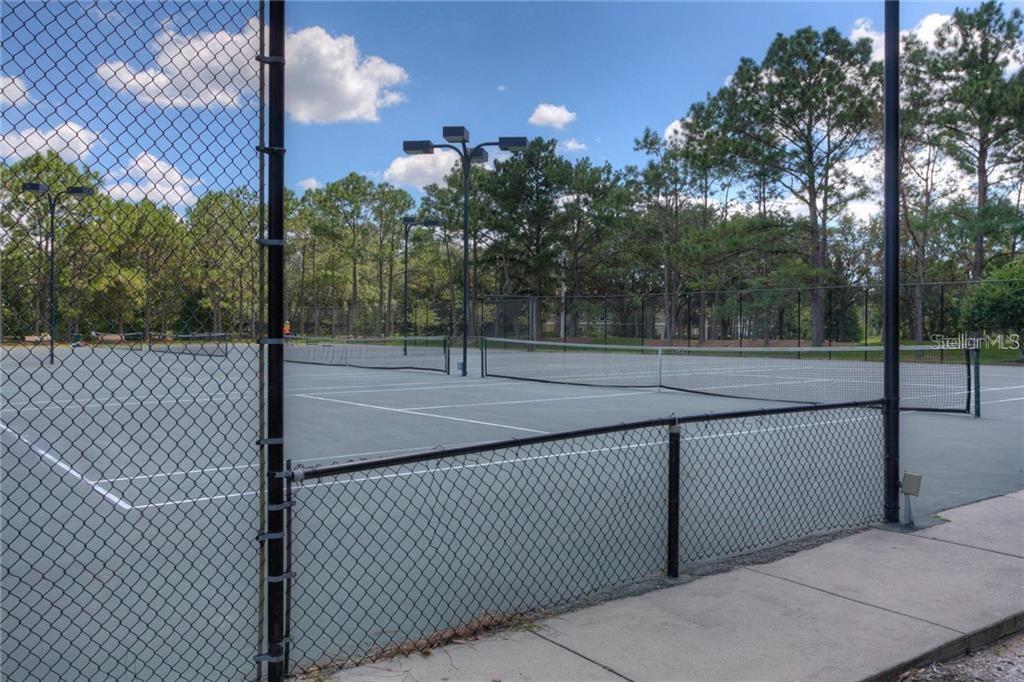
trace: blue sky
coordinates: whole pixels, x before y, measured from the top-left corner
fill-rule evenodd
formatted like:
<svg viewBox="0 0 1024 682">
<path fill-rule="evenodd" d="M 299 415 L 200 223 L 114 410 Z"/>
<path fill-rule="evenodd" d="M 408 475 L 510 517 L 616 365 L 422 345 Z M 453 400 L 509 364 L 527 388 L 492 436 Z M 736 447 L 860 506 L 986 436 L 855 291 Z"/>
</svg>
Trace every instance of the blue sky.
<svg viewBox="0 0 1024 682">
<path fill-rule="evenodd" d="M 372 120 L 301 123 L 289 116 L 287 134 L 289 151 L 286 183 L 296 190 L 302 180 L 330 181 L 354 170 L 410 188 L 440 173 L 439 166 L 413 167 L 430 160 L 399 161 L 402 138 L 440 138 L 441 125 L 466 125 L 476 141 L 502 134 L 553 137 L 586 145 L 584 150 L 561 149 L 568 159 L 584 154 L 617 167 L 642 161 L 631 145 L 646 125 L 661 132 L 693 102 L 722 86 L 742 56 L 761 58 L 776 33 L 789 33 L 808 24 L 819 30 L 833 25 L 849 37 L 882 31 L 882 2 L 488 3 L 342 3 L 296 2 L 289 6 L 287 23 L 292 36 L 320 26 L 332 39 L 350 35 L 359 51 L 357 60 L 380 59 L 405 72 L 404 80 L 391 73 L 382 89 L 394 103 L 376 107 Z M 951 13 L 955 3 L 902 3 L 902 27 L 908 31 L 928 22 L 929 15 Z M 529 122 L 532 114 L 542 102 L 564 108 L 575 117 L 566 123 L 550 116 L 548 126 Z M 375 77 L 355 70 L 352 78 Z M 290 102 L 307 93 L 291 91 Z"/>
<path fill-rule="evenodd" d="M 286 185 L 298 191 L 357 172 L 401 186 L 418 196 L 425 183 L 439 181 L 455 162 L 449 153 L 406 158 L 401 152 L 402 139 L 439 138 L 443 125 L 467 125 L 475 142 L 507 134 L 558 138 L 562 154 L 573 160 L 584 154 L 617 167 L 644 161 L 631 147 L 646 126 L 662 132 L 692 104 L 721 87 L 744 55 L 760 60 L 774 36 L 809 25 L 819 30 L 834 26 L 851 38 L 869 37 L 880 59 L 883 2 L 488 3 L 308 2 L 293 0 L 287 7 L 287 130 Z M 253 3 L 241 3 L 113 5 L 9 2 L 3 15 L 6 51 L 0 63 L 0 102 L 6 130 L 0 140 L 0 157 L 9 162 L 48 148 L 99 173 L 108 194 L 135 200 L 145 197 L 185 211 L 203 192 L 255 179 L 250 158 L 241 154 L 256 126 L 254 53 L 258 32 Z M 903 2 L 902 27 L 928 41 L 956 5 L 937 2 Z M 46 49 L 47 32 L 64 37 Z"/>
</svg>

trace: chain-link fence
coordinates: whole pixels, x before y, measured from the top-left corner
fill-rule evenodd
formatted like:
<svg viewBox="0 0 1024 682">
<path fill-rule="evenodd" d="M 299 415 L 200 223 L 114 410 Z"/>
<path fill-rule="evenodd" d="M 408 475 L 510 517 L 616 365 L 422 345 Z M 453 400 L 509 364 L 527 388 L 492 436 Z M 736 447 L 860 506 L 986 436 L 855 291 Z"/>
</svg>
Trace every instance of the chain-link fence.
<svg viewBox="0 0 1024 682">
<path fill-rule="evenodd" d="M 254 0 L 227 3 L 5 2 L 2 11 L 3 51 L 0 80 L 5 128 L 0 147 L 0 269 L 2 336 L 2 654 L 0 677 L 11 680 L 237 679 L 255 674 L 254 652 L 259 650 L 260 407 L 261 259 L 261 104 L 262 4 Z"/>
<path fill-rule="evenodd" d="M 595 597 L 650 586 L 687 568 L 818 534 L 866 525 L 881 519 L 883 508 L 883 445 L 880 401 L 823 407 L 805 407 L 644 422 L 364 462 L 291 470 L 290 568 L 295 574 L 291 588 L 290 666 L 294 669 L 341 667 L 420 650 Z"/>
<path fill-rule="evenodd" d="M 288 312 L 289 331 L 291 335 L 331 338 L 358 337 L 387 337 L 401 335 L 406 328 L 409 336 L 451 336 L 460 329 L 461 309 L 446 302 L 433 302 L 418 300 L 410 302 L 408 314 L 404 316 L 400 305 L 389 315 L 380 315 L 377 310 L 369 306 L 294 306 Z"/>
<path fill-rule="evenodd" d="M 478 327 L 483 335 L 501 338 L 609 343 L 638 343 L 644 345 L 793 346 L 812 344 L 811 301 L 814 288 L 795 288 L 679 292 L 669 297 L 662 293 L 559 296 L 524 296 L 496 297 L 486 300 L 487 315 L 480 317 Z M 900 331 L 902 340 L 911 343 L 929 342 L 934 335 L 953 336 L 967 332 L 963 323 L 964 304 L 976 282 L 905 284 L 900 287 L 902 318 Z M 877 344 L 881 341 L 883 290 L 881 285 L 820 286 L 823 311 L 822 339 L 825 345 Z"/>
</svg>

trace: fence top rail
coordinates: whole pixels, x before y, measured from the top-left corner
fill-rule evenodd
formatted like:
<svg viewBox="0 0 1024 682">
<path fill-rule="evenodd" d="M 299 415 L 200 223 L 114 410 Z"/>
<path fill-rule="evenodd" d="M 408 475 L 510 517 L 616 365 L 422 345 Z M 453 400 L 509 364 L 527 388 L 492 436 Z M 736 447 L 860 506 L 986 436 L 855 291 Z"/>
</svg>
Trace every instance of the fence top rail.
<svg viewBox="0 0 1024 682">
<path fill-rule="evenodd" d="M 285 478 L 298 483 L 352 473 L 431 461 L 436 461 L 477 453 L 523 447 L 551 442 L 659 426 L 666 426 L 798 413 L 869 407 L 881 407 L 885 401 L 880 398 L 874 400 L 793 406 L 693 415 L 679 417 L 672 415 L 660 418 L 566 431 L 521 438 L 508 439 L 452 448 L 440 448 L 366 461 L 308 467 L 299 466 L 283 473 Z"/>
<path fill-rule="evenodd" d="M 792 292 L 823 290 L 858 290 L 881 289 L 885 286 L 879 282 L 809 285 L 793 287 L 767 287 L 738 289 L 692 290 L 684 289 L 673 293 L 677 295 L 690 295 L 711 294 L 732 295 L 753 293 Z M 983 284 L 1016 284 L 1014 280 L 960 280 L 958 281 L 902 282 L 898 285 L 902 288 L 948 286 L 975 286 Z M 592 293 L 574 293 L 565 295 L 567 299 L 592 299 L 601 300 L 624 299 L 634 299 L 665 296 L 666 292 L 654 291 L 650 292 L 610 294 Z M 520 301 L 532 298 L 542 298 L 555 299 L 561 296 L 557 294 L 510 294 L 506 295 L 493 295 L 479 300 L 479 302 L 492 304 L 504 302 Z"/>
<path fill-rule="evenodd" d="M 606 350 L 630 352 L 654 356 L 659 354 L 672 355 L 712 356 L 725 355 L 750 355 L 769 356 L 774 355 L 789 356 L 796 353 L 809 356 L 818 355 L 853 355 L 867 353 L 878 354 L 884 352 L 884 347 L 880 345 L 874 346 L 852 345 L 818 346 L 703 346 L 684 347 L 651 345 L 602 344 L 488 337 L 481 337 L 486 344 L 513 346 L 524 346 L 557 349 L 572 349 L 602 351 Z M 959 349 L 943 348 L 937 345 L 899 345 L 899 353 L 916 353 L 963 350 Z"/>
</svg>

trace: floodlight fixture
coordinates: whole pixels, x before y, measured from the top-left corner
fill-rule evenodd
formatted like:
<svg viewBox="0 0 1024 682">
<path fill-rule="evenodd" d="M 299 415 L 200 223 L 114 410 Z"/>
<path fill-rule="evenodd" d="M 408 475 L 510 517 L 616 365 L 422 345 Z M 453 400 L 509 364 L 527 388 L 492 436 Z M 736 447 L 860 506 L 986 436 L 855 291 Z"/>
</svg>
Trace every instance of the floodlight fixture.
<svg viewBox="0 0 1024 682">
<path fill-rule="evenodd" d="M 517 152 L 527 150 L 529 138 L 521 136 L 500 136 L 497 142 L 483 142 L 473 147 L 469 146 L 470 136 L 468 129 L 462 126 L 442 126 L 442 135 L 447 144 L 436 144 L 428 140 L 408 140 L 403 142 L 403 149 L 406 154 L 432 154 L 437 147 L 453 150 L 459 156 L 463 178 L 462 188 L 463 196 L 462 225 L 463 239 L 462 278 L 462 318 L 461 322 L 462 350 L 462 360 L 459 366 L 462 376 L 467 376 L 469 327 L 469 303 L 468 299 L 469 283 L 469 198 L 470 170 L 472 165 L 485 163 L 490 159 L 485 147 L 498 147 L 505 152 Z M 407 243 L 410 229 L 412 225 L 435 227 L 441 225 L 439 221 L 433 219 L 415 220 L 408 217 L 403 219 Z M 408 326 L 407 321 L 403 326 L 403 330 L 407 332 Z M 407 310 L 407 304 L 402 306 Z"/>
<path fill-rule="evenodd" d="M 420 154 L 432 154 L 434 150 L 434 144 L 429 140 L 408 140 L 403 142 L 403 151 L 407 154 L 413 155 Z"/>
<path fill-rule="evenodd" d="M 462 126 L 443 126 L 443 136 L 446 141 L 450 143 L 456 144 L 460 143 L 465 144 L 469 143 L 470 138 L 468 129 Z"/>
<path fill-rule="evenodd" d="M 510 137 L 507 136 L 498 138 L 498 145 L 501 150 L 511 152 L 525 151 L 528 146 L 528 141 L 526 137 L 514 136 Z"/>
<path fill-rule="evenodd" d="M 51 191 L 48 185 L 42 182 L 26 182 L 21 185 L 22 191 L 36 194 L 45 199 L 49 217 L 49 228 L 44 242 L 45 250 L 49 266 L 48 286 L 49 292 L 49 361 L 51 365 L 55 363 L 55 344 L 57 333 L 57 310 L 56 243 L 56 214 L 62 198 L 66 196 L 80 198 L 93 195 L 95 191 L 90 187 L 78 186 L 68 187 L 61 191 Z"/>
</svg>

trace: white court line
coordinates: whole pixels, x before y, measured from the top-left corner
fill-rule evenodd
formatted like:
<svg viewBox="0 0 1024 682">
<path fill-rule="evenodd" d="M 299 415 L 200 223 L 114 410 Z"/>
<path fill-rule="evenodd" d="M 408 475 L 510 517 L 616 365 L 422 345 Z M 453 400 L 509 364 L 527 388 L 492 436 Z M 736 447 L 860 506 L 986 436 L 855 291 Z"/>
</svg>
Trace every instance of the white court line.
<svg viewBox="0 0 1024 682">
<path fill-rule="evenodd" d="M 195 498 L 187 498 L 183 500 L 170 500 L 158 503 L 150 503 L 138 505 L 134 505 L 131 509 L 138 510 L 142 510 L 152 508 L 157 508 L 174 505 L 192 504 L 201 502 L 252 496 L 256 495 L 258 491 L 248 491 L 240 493 L 233 493 Z"/>
<path fill-rule="evenodd" d="M 195 474 L 258 468 L 258 464 L 249 464 L 218 467 L 199 468 L 188 470 L 179 470 L 107 479 L 99 479 L 96 483 L 112 483 L 191 475 Z M 319 457 L 306 458 L 298 461 L 297 464 L 327 460 L 348 460 L 376 455 L 419 451 L 425 449 L 420 446 L 342 454 L 336 454 Z M 488 441 L 467 441 L 437 446 L 437 448 L 449 448 L 467 445 L 484 444 L 497 441 L 492 440 Z"/>
<path fill-rule="evenodd" d="M 564 451 L 536 456 L 515 458 L 475 464 L 458 465 L 390 474 L 375 475 L 341 481 L 321 482 L 303 486 L 309 488 L 322 486 L 341 485 L 365 481 L 433 474 L 450 471 L 490 466 L 495 466 L 583 454 L 591 454 L 608 451 L 635 449 L 655 445 L 664 445 L 667 441 L 660 439 L 656 441 L 581 450 Z M 695 436 L 687 440 L 703 440 L 733 436 L 816 427 L 821 425 L 867 421 L 868 417 L 853 418 L 818 421 L 809 423 L 766 428 L 757 428 L 713 434 Z M 256 490 L 247 492 L 208 496 L 136 505 L 130 508 L 137 510 L 228 499 L 256 495 Z M 401 449 L 395 452 L 414 449 Z M 347 455 L 352 458 L 357 455 Z"/>
<path fill-rule="evenodd" d="M 655 441 L 577 450 L 563 451 L 535 456 L 502 459 L 496 461 L 415 469 L 411 471 L 385 474 L 374 474 L 355 478 L 301 485 L 308 488 L 337 485 L 347 485 L 353 483 L 428 475 L 460 470 L 544 460 L 569 456 L 593 454 L 621 450 L 629 450 L 656 445 L 667 445 L 667 438 Z M 691 437 L 687 441 L 716 439 L 729 436 L 744 435 L 817 427 L 823 425 L 869 421 L 870 417 L 851 418 L 819 421 L 809 423 L 766 428 L 757 428 Z"/>
<path fill-rule="evenodd" d="M 1004 399 L 1000 400 L 986 401 L 981 402 L 982 405 L 986 405 L 1000 403 L 1020 401 L 1024 401 L 1024 397 L 1017 397 L 1015 398 Z"/>
<path fill-rule="evenodd" d="M 83 410 L 98 407 L 102 408 L 109 407 L 135 407 L 164 404 L 188 404 L 231 401 L 236 402 L 247 397 L 256 397 L 258 393 L 223 394 L 219 396 L 204 397 L 188 399 L 184 397 L 142 401 L 115 401 L 83 403 L 68 405 L 55 405 L 48 407 L 27 406 L 18 408 L 6 408 L 0 409 L 0 414 L 11 412 L 22 414 L 26 412 L 37 411 L 41 413 L 56 411 L 63 411 L 77 408 Z"/>
<path fill-rule="evenodd" d="M 545 431 L 503 424 L 487 422 L 444 415 L 438 415 L 406 409 L 393 408 L 336 399 L 319 396 L 303 394 L 298 394 L 297 397 L 299 397 L 354 406 L 391 412 L 415 415 L 439 419 L 462 422 L 528 432 L 540 434 L 545 434 L 549 432 Z"/>
<path fill-rule="evenodd" d="M 313 390 L 322 391 L 315 395 L 343 395 L 367 393 L 398 392 L 429 390 L 444 390 L 453 389 L 453 390 L 473 388 L 459 382 L 458 384 L 430 385 L 420 387 L 359 390 L 352 391 L 344 390 L 305 389 L 300 393 L 292 393 L 286 394 L 290 397 L 301 397 L 305 395 L 313 395 L 308 391 Z M 522 382 L 508 381 L 488 383 L 487 388 L 495 386 L 522 386 Z"/>
<path fill-rule="evenodd" d="M 136 394 L 142 392 L 151 394 L 155 391 L 142 391 L 141 389 L 125 394 L 116 394 L 117 389 L 110 391 L 110 395 L 105 399 L 101 400 L 95 397 L 81 398 L 76 397 L 68 398 L 59 398 L 51 396 L 45 396 L 28 400 L 16 401 L 8 401 L 4 404 L 10 408 L 25 407 L 50 407 L 59 405 L 72 404 L 86 405 L 94 403 L 101 404 L 114 404 L 120 401 L 127 401 L 144 399 Z M 178 390 L 166 390 L 163 395 L 149 395 L 144 398 L 154 400 L 156 399 L 165 400 L 177 397 L 190 397 L 194 395 L 187 390 L 187 386 L 174 387 Z M 240 394 L 245 392 L 234 391 Z"/>
<path fill-rule="evenodd" d="M 79 481 L 88 485 L 108 501 L 124 511 L 130 511 L 133 507 L 121 498 L 115 495 L 95 481 L 90 480 L 57 457 L 39 447 L 1 422 L 0 429 L 13 435 L 19 440 L 27 445 L 31 450 L 58 469 Z"/>
<path fill-rule="evenodd" d="M 444 386 L 451 385 L 451 382 L 439 383 L 435 380 L 430 382 L 411 382 L 389 383 L 377 384 L 373 383 L 369 384 L 337 384 L 326 386 L 298 387 L 302 391 L 318 390 L 349 389 L 376 388 L 430 386 Z M 323 378 L 321 375 L 317 378 Z M 464 385 L 460 383 L 457 385 Z"/>
<path fill-rule="evenodd" d="M 572 396 L 552 398 L 544 398 L 475 403 L 471 403 L 425 406 L 418 406 L 406 409 L 423 410 L 443 409 L 452 408 L 486 406 L 537 403 L 608 398 L 641 395 L 656 395 L 648 391 L 634 391 L 628 392 L 581 396 Z"/>
</svg>

